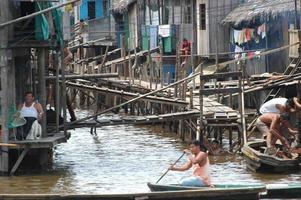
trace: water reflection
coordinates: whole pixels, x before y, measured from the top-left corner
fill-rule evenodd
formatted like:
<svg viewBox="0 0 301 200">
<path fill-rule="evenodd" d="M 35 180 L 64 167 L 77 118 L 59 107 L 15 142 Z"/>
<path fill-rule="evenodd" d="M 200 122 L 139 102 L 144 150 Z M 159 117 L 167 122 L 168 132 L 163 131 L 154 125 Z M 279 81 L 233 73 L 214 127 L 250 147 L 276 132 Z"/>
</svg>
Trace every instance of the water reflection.
<svg viewBox="0 0 301 200">
<path fill-rule="evenodd" d="M 72 132 L 72 136 L 68 142 L 57 146 L 54 152 L 54 165 L 53 170 L 45 173 L 12 177 L 0 177 L 0 189 L 1 193 L 85 193 L 87 194 L 112 193 L 144 192 L 149 191 L 145 183 L 156 181 L 171 163 L 175 161 L 182 153 L 183 145 L 176 137 L 172 137 L 163 130 L 149 126 L 148 127 L 138 126 L 111 126 L 102 128 L 97 130 L 97 136 L 91 136 L 89 128 L 78 129 Z M 211 157 L 213 180 L 214 183 L 231 183 L 235 182 L 254 183 L 262 182 L 267 183 L 294 182 L 300 182 L 300 174 L 255 174 L 246 170 L 244 161 L 241 157 L 225 156 L 223 157 Z M 162 181 L 162 183 L 175 183 L 190 172 L 183 173 L 175 172 L 170 172 Z M 184 158 L 181 163 L 185 162 Z"/>
</svg>

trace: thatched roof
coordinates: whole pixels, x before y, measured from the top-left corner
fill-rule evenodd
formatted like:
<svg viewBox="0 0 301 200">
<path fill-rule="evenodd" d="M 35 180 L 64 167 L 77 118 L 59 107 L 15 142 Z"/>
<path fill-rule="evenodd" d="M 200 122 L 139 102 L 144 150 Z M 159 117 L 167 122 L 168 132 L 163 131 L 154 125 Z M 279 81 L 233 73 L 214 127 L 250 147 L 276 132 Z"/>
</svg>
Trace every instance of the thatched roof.
<svg viewBox="0 0 301 200">
<path fill-rule="evenodd" d="M 112 0 L 111 4 L 112 10 L 113 12 L 118 13 L 123 13 L 127 11 L 128 7 L 131 3 L 135 2 L 137 0 Z"/>
<path fill-rule="evenodd" d="M 295 9 L 295 0 L 246 0 L 245 3 L 241 4 L 228 14 L 224 20 L 222 22 L 223 24 L 230 23 L 235 24 L 233 25 L 238 25 L 244 22 L 249 22 L 256 19 L 259 19 L 263 21 L 268 17 L 272 17 L 274 18 L 278 16 L 287 16 L 290 14 L 294 13 Z M 298 4 L 297 10 L 298 8 L 299 10 L 299 0 L 297 0 Z"/>
</svg>

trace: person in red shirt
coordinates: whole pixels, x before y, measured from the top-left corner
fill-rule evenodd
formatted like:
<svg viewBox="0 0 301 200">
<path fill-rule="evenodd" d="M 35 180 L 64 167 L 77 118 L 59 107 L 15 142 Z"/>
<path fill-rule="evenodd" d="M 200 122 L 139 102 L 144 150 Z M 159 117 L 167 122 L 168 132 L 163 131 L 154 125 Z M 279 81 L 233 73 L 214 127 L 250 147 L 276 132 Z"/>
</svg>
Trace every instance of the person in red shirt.
<svg viewBox="0 0 301 200">
<path fill-rule="evenodd" d="M 183 67 L 186 63 L 190 54 L 191 50 L 191 44 L 185 37 L 183 40 L 181 49 L 182 55 L 184 59 L 184 60 L 181 65 Z"/>
</svg>

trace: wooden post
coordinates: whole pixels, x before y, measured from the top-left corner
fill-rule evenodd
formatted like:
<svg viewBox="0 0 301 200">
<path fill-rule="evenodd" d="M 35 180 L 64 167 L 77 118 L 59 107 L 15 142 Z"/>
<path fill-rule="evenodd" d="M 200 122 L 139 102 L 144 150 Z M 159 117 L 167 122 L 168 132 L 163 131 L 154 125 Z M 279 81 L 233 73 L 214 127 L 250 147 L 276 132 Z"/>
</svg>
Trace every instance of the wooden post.
<svg viewBox="0 0 301 200">
<path fill-rule="evenodd" d="M 151 56 L 150 49 L 150 35 L 148 38 L 148 62 L 149 68 L 150 72 L 149 70 L 150 76 L 149 80 L 150 82 L 150 90 L 152 90 L 153 75 L 153 69 Z"/>
<path fill-rule="evenodd" d="M 191 13 L 192 25 L 192 31 L 191 48 L 191 59 L 192 73 L 196 72 L 195 71 L 195 69 L 194 56 L 196 47 L 195 46 L 195 34 L 197 31 L 197 24 L 195 22 L 195 12 L 194 14 L 195 10 L 194 5 L 195 5 L 194 1 L 192 1 L 192 7 L 191 5 L 192 10 L 191 11 L 192 15 Z M 195 78 L 193 78 L 193 91 L 195 88 Z"/>
<path fill-rule="evenodd" d="M 176 53 L 176 57 L 175 72 L 175 78 L 174 82 L 177 82 L 178 80 L 179 73 L 180 61 L 179 50 L 180 46 L 180 42 L 178 42 L 177 47 Z M 175 98 L 179 95 L 177 94 L 178 92 L 178 85 L 175 85 L 174 90 L 174 96 Z"/>
<path fill-rule="evenodd" d="M 172 23 L 174 26 L 175 22 L 175 1 L 171 1 L 172 7 Z"/>
<path fill-rule="evenodd" d="M 160 65 L 159 67 L 160 73 L 160 79 L 161 87 L 162 89 L 164 85 L 163 80 L 164 82 L 163 75 L 163 48 L 162 39 L 159 46 L 160 54 L 160 63 L 159 61 Z"/>
<path fill-rule="evenodd" d="M 218 66 L 219 62 L 218 57 L 218 44 L 219 30 L 219 25 L 217 21 L 216 22 L 217 26 L 215 42 L 216 50 L 215 61 L 216 67 L 217 72 L 218 70 Z"/>
<path fill-rule="evenodd" d="M 243 139 L 244 145 L 247 141 L 246 124 L 245 117 L 244 99 L 244 90 L 243 77 L 241 76 L 239 76 L 239 87 L 241 90 L 239 94 L 239 108 L 241 116 L 241 123 L 242 129 Z M 244 74 L 244 68 L 241 63 L 240 65 L 241 67 L 242 74 Z"/>
<path fill-rule="evenodd" d="M 161 25 L 161 15 L 160 4 L 160 0 L 157 0 L 158 11 L 158 15 L 159 25 Z"/>
<path fill-rule="evenodd" d="M 61 68 L 62 84 L 62 107 L 63 111 L 64 125 L 64 134 L 67 135 L 67 120 L 66 103 L 66 86 L 65 71 L 64 54 L 64 43 L 61 48 Z"/>
<path fill-rule="evenodd" d="M 8 27 L 7 27 L 0 29 L 0 57 L 1 79 L 1 117 L 2 121 L 1 128 L 1 142 L 4 143 L 8 143 L 9 137 L 9 133 L 7 125 L 8 119 L 8 108 L 9 102 L 8 95 L 9 91 L 8 80 L 9 75 L 8 70 L 8 59 L 7 48 L 6 50 L 8 43 Z M 9 170 L 9 157 L 8 148 L 4 146 L 1 147 L 0 160 L 0 173 L 5 174 L 7 174 Z M 2 23 L 8 21 L 9 17 L 9 15 L 8 10 L 9 12 L 8 0 L 4 0 L 0 1 L 0 23 Z M 13 67 L 15 66 L 10 66 Z"/>
<path fill-rule="evenodd" d="M 121 40 L 121 57 L 122 57 L 124 58 L 122 66 L 123 66 L 123 70 L 121 71 L 123 71 L 123 75 L 126 80 L 126 49 L 125 45 L 126 47 L 125 39 L 125 35 L 126 34 L 122 33 Z"/>
<path fill-rule="evenodd" d="M 301 133 L 300 135 L 301 131 L 300 133 L 301 129 L 301 115 L 299 114 L 297 114 L 298 129 L 299 135 L 298 133 L 299 139 L 299 145 L 301 142 Z M 297 86 L 297 96 L 299 102 L 301 98 L 301 83 L 299 79 Z"/>
<path fill-rule="evenodd" d="M 39 92 L 40 102 L 39 102 L 42 106 L 44 112 L 46 112 L 46 100 L 47 96 L 46 91 L 46 82 L 45 75 L 46 59 L 45 61 L 46 55 L 46 49 L 44 48 L 40 48 L 42 49 L 38 49 L 38 74 L 39 80 L 38 78 L 39 84 Z M 42 131 L 42 137 L 47 137 L 47 133 L 46 126 L 47 122 L 46 121 L 46 113 L 44 113 L 41 121 Z"/>
<path fill-rule="evenodd" d="M 55 89 L 55 97 L 56 105 L 55 103 L 56 117 L 56 131 L 59 132 L 60 110 L 60 91 L 59 76 L 59 72 L 60 68 L 61 58 L 58 53 L 59 52 L 56 52 L 55 61 L 56 68 L 56 72 Z"/>
<path fill-rule="evenodd" d="M 200 115 L 199 124 L 199 129 L 198 134 L 196 139 L 199 140 L 200 140 L 202 136 L 203 138 L 203 131 L 204 127 L 203 122 L 203 97 L 204 81 L 202 76 L 203 74 L 203 68 L 204 67 L 200 66 L 200 79 L 199 96 Z"/>
<path fill-rule="evenodd" d="M 148 0 L 148 6 L 149 10 L 148 8 L 149 14 L 149 19 L 150 25 L 152 25 L 152 21 L 151 10 L 151 5 L 150 0 Z"/>
<path fill-rule="evenodd" d="M 220 104 L 221 102 L 221 100 L 220 102 L 221 98 L 220 92 L 218 92 L 217 95 L 217 100 Z M 220 81 L 218 84 L 218 91 L 220 91 L 221 87 L 222 87 Z"/>
<path fill-rule="evenodd" d="M 189 90 L 190 92 L 190 109 L 193 109 L 193 86 L 189 88 L 191 89 Z"/>
<path fill-rule="evenodd" d="M 231 126 L 229 129 L 229 142 L 230 148 L 232 146 L 233 142 L 233 131 Z M 232 92 L 231 94 L 230 92 L 229 97 L 229 107 L 232 108 L 233 108 L 233 107 Z"/>
</svg>

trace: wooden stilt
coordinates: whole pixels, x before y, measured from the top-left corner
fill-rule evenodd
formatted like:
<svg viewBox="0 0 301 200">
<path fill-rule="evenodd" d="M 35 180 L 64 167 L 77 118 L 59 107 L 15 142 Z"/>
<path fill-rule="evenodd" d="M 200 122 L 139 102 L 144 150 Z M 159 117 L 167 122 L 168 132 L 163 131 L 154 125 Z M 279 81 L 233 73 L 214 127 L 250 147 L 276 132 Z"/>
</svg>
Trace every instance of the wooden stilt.
<svg viewBox="0 0 301 200">
<path fill-rule="evenodd" d="M 46 90 L 47 92 L 46 85 L 45 73 L 46 63 L 46 59 L 45 61 L 46 55 L 46 49 L 42 48 L 40 49 L 38 49 L 38 61 L 39 83 L 39 92 L 40 102 L 45 113 L 46 109 L 46 101 L 47 97 Z M 41 121 L 42 131 L 42 137 L 46 137 L 47 136 L 46 127 L 47 122 L 46 121 L 46 116 L 44 113 Z"/>
<path fill-rule="evenodd" d="M 14 175 L 14 174 L 20 165 L 24 158 L 28 152 L 29 151 L 29 147 L 26 147 L 22 152 L 21 154 L 14 165 L 10 172 L 10 176 Z"/>
</svg>

